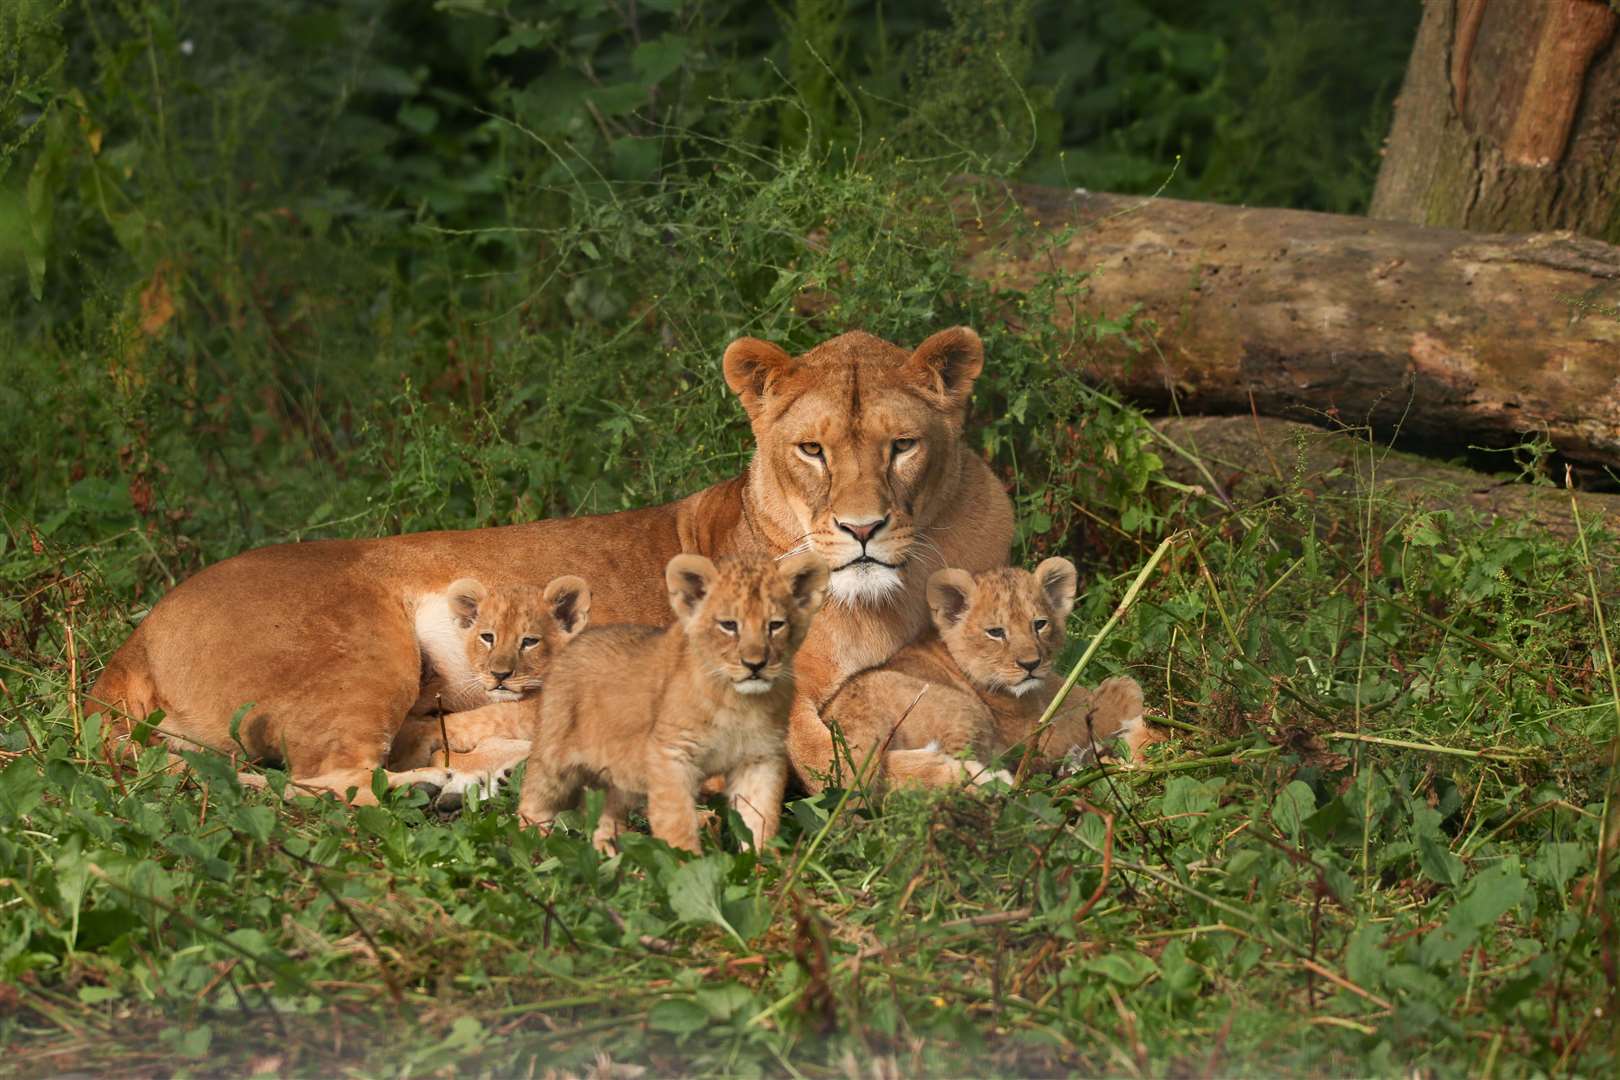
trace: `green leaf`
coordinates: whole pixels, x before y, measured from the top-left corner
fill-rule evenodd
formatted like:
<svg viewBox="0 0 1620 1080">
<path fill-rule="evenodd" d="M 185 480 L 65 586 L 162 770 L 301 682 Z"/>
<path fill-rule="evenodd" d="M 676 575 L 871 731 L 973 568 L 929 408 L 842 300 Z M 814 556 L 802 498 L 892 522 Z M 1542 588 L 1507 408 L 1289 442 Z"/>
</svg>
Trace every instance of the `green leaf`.
<svg viewBox="0 0 1620 1080">
<path fill-rule="evenodd" d="M 39 804 L 43 796 L 44 780 L 35 762 L 24 756 L 16 758 L 0 772 L 0 819 L 10 822 L 25 816 Z"/>
<path fill-rule="evenodd" d="M 736 930 L 725 917 L 721 907 L 721 892 L 727 876 L 729 857 L 722 854 L 714 854 L 704 858 L 687 862 L 676 869 L 669 879 L 668 895 L 671 908 L 682 921 L 692 924 L 711 924 L 721 927 L 741 944 L 746 944 Z"/>
<path fill-rule="evenodd" d="M 433 106 L 424 103 L 414 102 L 400 107 L 396 115 L 396 121 L 402 126 L 418 135 L 429 135 L 437 126 L 440 114 Z"/>
<path fill-rule="evenodd" d="M 1549 886 L 1558 891 L 1562 891 L 1567 883 L 1587 866 L 1589 861 L 1589 850 L 1585 845 L 1569 842 L 1558 842 L 1544 845 L 1526 866 L 1526 870 L 1533 880 Z"/>
<path fill-rule="evenodd" d="M 650 1011 L 648 1019 L 649 1025 L 656 1030 L 683 1036 L 702 1030 L 710 1023 L 710 1015 L 707 1010 L 693 1001 L 685 999 L 667 999 L 657 1003 Z"/>
<path fill-rule="evenodd" d="M 678 35 L 665 33 L 655 40 L 645 41 L 636 47 L 632 56 L 632 68 L 648 84 L 656 84 L 680 68 L 685 60 L 690 47 L 687 39 Z"/>
<path fill-rule="evenodd" d="M 1123 949 L 1103 954 L 1088 960 L 1081 965 L 1081 971 L 1099 974 L 1121 985 L 1136 985 L 1156 972 L 1157 968 L 1152 959 L 1133 950 Z"/>
<path fill-rule="evenodd" d="M 1421 832 L 1416 838 L 1416 847 L 1419 866 L 1425 876 L 1438 883 L 1453 886 L 1461 882 L 1464 869 L 1462 862 L 1446 845 L 1439 836 Z"/>
<path fill-rule="evenodd" d="M 1298 840 L 1303 820 L 1316 810 L 1315 795 L 1310 786 L 1302 781 L 1296 780 L 1289 783 L 1276 797 L 1272 806 L 1272 816 L 1277 825 L 1291 838 Z"/>
</svg>

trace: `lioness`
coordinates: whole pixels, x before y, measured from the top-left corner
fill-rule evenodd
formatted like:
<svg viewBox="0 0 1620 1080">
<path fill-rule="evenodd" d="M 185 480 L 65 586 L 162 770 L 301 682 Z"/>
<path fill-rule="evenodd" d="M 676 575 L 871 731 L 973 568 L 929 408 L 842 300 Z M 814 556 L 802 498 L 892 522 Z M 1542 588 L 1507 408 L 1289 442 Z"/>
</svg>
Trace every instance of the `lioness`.
<svg viewBox="0 0 1620 1080">
<path fill-rule="evenodd" d="M 1012 778 L 1004 772 L 991 772 L 977 760 L 954 757 L 965 752 L 989 758 L 1030 739 L 1057 689 L 1051 682 L 1052 662 L 1066 641 L 1065 626 L 1075 600 L 1076 570 L 1067 559 L 1049 557 L 1032 572 L 1010 567 L 972 574 L 957 568 L 936 571 L 928 582 L 927 595 L 936 631 L 901 650 L 881 667 L 853 676 L 822 709 L 822 715 L 838 726 L 847 741 L 849 757 L 866 780 L 941 786 Z M 1133 679 L 1115 676 L 1093 690 L 1073 687 L 1050 726 L 1038 735 L 1036 749 L 1044 753 L 1091 752 L 1099 742 L 1123 736 L 1135 753 L 1152 737 L 1143 719 L 1143 691 Z"/>
<path fill-rule="evenodd" d="M 793 694 L 792 662 L 827 591 L 828 568 L 819 556 L 809 551 L 782 561 L 758 555 L 713 561 L 694 554 L 675 555 L 666 568 L 667 593 L 678 623 L 662 630 L 636 625 L 599 626 L 585 633 L 559 656 L 538 706 L 539 720 L 518 808 L 525 823 L 545 829 L 585 786 L 606 786 L 608 796 L 593 839 L 599 850 L 609 851 L 633 802 L 645 795 L 652 834 L 676 847 L 699 851 L 696 795 L 706 776 L 724 776 L 725 790 L 759 848 L 776 833 L 787 775 L 785 738 Z"/>
<path fill-rule="evenodd" d="M 923 584 L 941 566 L 987 569 L 1007 562 L 1013 527 L 1011 504 L 989 467 L 962 443 L 968 397 L 984 362 L 981 341 L 971 329 L 939 331 L 910 352 L 859 331 L 838 336 L 797 358 L 760 339 L 739 338 L 724 352 L 723 374 L 750 417 L 757 449 L 746 472 L 669 505 L 618 513 L 458 532 L 431 532 L 381 539 L 320 541 L 258 548 L 206 568 L 167 594 L 108 663 L 90 696 L 105 707 L 139 719 L 161 708 L 161 730 L 177 738 L 228 749 L 233 712 L 251 702 L 238 733 L 255 757 L 282 760 L 303 784 L 370 800 L 370 771 L 386 762 L 397 731 L 420 692 L 420 667 L 412 617 L 422 599 L 469 575 L 493 587 L 577 574 L 591 582 L 594 619 L 664 625 L 671 619 L 662 586 L 664 566 L 675 553 L 779 555 L 813 549 L 832 567 L 827 604 L 798 657 L 789 750 L 795 771 L 813 788 L 833 761 L 832 739 L 816 708 L 850 674 L 881 662 L 928 624 Z"/>
</svg>

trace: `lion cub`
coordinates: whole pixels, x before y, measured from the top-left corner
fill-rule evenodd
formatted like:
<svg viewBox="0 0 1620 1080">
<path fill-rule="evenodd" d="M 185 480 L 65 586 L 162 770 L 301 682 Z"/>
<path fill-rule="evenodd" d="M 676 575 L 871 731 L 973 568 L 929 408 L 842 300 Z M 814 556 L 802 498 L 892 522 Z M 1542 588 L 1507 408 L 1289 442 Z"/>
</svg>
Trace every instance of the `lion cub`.
<svg viewBox="0 0 1620 1080">
<path fill-rule="evenodd" d="M 698 788 L 706 776 L 724 775 L 727 794 L 760 848 L 777 830 L 787 771 L 785 738 L 793 692 L 792 660 L 826 594 L 829 571 L 819 556 L 810 553 L 778 563 L 766 558 L 736 557 L 713 562 L 695 554 L 676 555 L 666 566 L 666 585 L 677 622 L 664 630 L 632 625 L 601 626 L 584 632 L 559 656 L 550 671 L 518 808 L 526 824 L 545 829 L 588 786 L 606 787 L 608 797 L 593 839 L 599 850 L 610 850 L 634 798 L 645 796 L 653 835 L 687 851 L 699 851 Z"/>
<path fill-rule="evenodd" d="M 867 778 L 940 786 L 1012 779 L 1006 772 L 992 772 L 976 760 L 956 760 L 962 751 L 987 759 L 1029 739 L 1057 689 L 1051 664 L 1064 645 L 1066 620 L 1074 604 L 1077 574 L 1069 560 L 1050 557 L 1032 572 L 1007 567 L 972 575 L 961 569 L 938 570 L 927 582 L 927 596 L 936 632 L 904 648 L 884 665 L 853 677 L 822 709 L 823 718 L 840 726 L 855 766 L 865 766 Z M 1143 692 L 1132 678 L 1108 678 L 1094 691 L 1075 686 L 1034 749 L 1043 754 L 1089 751 L 1100 741 L 1123 735 L 1135 753 L 1152 738 L 1143 720 Z"/>
<path fill-rule="evenodd" d="M 417 606 L 414 623 L 422 658 L 422 689 L 393 743 L 388 766 L 397 769 L 429 766 L 444 749 L 440 723 L 429 718 L 441 713 L 458 713 L 494 703 L 522 700 L 537 691 L 555 656 L 587 626 L 592 596 L 587 583 L 577 576 L 559 576 L 543 588 L 524 584 L 491 588 L 470 577 L 455 581 L 443 592 L 425 597 Z M 464 754 L 488 737 L 527 738 L 527 731 L 516 721 L 494 731 L 488 722 L 461 725 L 451 735 L 451 750 Z"/>
</svg>

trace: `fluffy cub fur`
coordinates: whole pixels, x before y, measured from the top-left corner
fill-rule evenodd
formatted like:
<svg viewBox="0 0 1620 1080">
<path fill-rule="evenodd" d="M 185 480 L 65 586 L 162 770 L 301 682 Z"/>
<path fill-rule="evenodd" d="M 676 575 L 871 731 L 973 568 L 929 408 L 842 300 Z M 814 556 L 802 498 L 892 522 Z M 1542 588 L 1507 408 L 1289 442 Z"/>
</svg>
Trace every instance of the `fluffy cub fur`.
<svg viewBox="0 0 1620 1080">
<path fill-rule="evenodd" d="M 635 797 L 645 796 L 653 835 L 683 849 L 699 851 L 697 792 L 705 776 L 724 775 L 727 795 L 760 846 L 776 832 L 787 772 L 786 733 L 794 691 L 792 661 L 828 588 L 828 567 L 818 555 L 810 553 L 779 562 L 763 557 L 737 557 L 713 562 L 699 555 L 679 554 L 666 564 L 666 586 L 678 622 L 664 630 L 624 624 L 590 629 L 563 651 L 550 670 L 520 801 L 524 822 L 546 829 L 586 785 L 607 787 L 607 800 L 594 839 L 599 849 L 609 850 Z"/>
<path fill-rule="evenodd" d="M 513 584 L 490 589 L 474 578 L 457 579 L 444 592 L 426 595 L 417 607 L 414 622 L 421 653 L 422 681 L 419 695 L 393 744 L 387 765 L 392 769 L 417 768 L 444 763 L 441 728 L 434 715 L 475 709 L 492 703 L 518 701 L 537 692 L 555 656 L 587 626 L 592 594 L 585 580 L 565 574 L 543 587 Z M 451 750 L 466 752 L 485 737 L 526 737 L 527 731 L 466 730 L 458 724 L 459 743 L 453 736 Z"/>
<path fill-rule="evenodd" d="M 1011 777 L 958 754 L 987 759 L 1029 739 L 1058 687 L 1051 665 L 1066 641 L 1065 624 L 1074 602 L 1077 574 L 1070 561 L 1052 557 L 1031 572 L 1009 567 L 972 574 L 957 568 L 932 574 L 926 590 L 936 632 L 906 647 L 882 666 L 854 677 L 822 710 L 823 716 L 840 725 L 854 764 L 866 770 L 865 779 L 943 786 Z M 1143 720 L 1143 692 L 1133 679 L 1116 676 L 1093 690 L 1074 687 L 1051 725 L 1040 734 L 1036 750 L 1044 754 L 1087 752 L 1104 740 L 1124 735 L 1134 752 L 1152 738 Z"/>
</svg>

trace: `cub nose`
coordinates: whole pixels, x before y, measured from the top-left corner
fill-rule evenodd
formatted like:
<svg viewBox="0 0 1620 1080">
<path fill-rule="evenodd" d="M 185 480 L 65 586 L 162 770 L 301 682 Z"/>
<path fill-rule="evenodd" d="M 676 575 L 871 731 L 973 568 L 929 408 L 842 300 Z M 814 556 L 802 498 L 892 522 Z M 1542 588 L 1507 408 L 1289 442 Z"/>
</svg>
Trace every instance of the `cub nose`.
<svg viewBox="0 0 1620 1080">
<path fill-rule="evenodd" d="M 1028 674 L 1033 675 L 1035 671 L 1040 665 L 1040 658 L 1024 660 L 1022 659 L 1016 661 L 1017 665 L 1025 670 Z"/>
<path fill-rule="evenodd" d="M 498 684 L 502 682 L 513 674 L 512 668 L 504 670 L 492 670 L 491 674 Z"/>
<path fill-rule="evenodd" d="M 752 676 L 759 676 L 767 662 L 764 657 L 754 661 L 743 657 L 742 662 Z"/>
<path fill-rule="evenodd" d="M 847 522 L 841 520 L 837 521 L 838 528 L 848 533 L 863 545 L 887 524 L 889 517 L 885 517 L 861 523 Z"/>
</svg>

